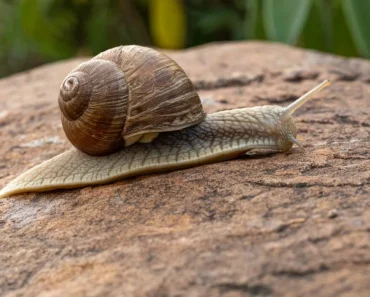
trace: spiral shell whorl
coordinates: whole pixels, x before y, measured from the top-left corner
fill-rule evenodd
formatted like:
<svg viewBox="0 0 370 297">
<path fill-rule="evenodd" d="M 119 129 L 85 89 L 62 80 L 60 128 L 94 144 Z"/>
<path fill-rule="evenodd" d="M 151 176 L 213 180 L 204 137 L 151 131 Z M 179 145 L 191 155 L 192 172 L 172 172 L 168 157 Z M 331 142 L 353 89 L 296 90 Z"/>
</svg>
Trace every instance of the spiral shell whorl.
<svg viewBox="0 0 370 297">
<path fill-rule="evenodd" d="M 117 65 L 112 62 L 98 59 L 93 59 L 80 65 L 68 75 L 62 84 L 59 96 L 59 104 L 62 114 L 62 124 L 68 138 L 75 147 L 88 154 L 93 155 L 104 155 L 116 151 L 124 146 L 124 142 L 121 135 L 125 123 L 127 110 L 128 98 L 128 91 L 124 75 Z"/>
<path fill-rule="evenodd" d="M 87 76 L 85 73 L 78 71 L 69 76 L 66 77 L 61 86 L 58 100 L 60 108 L 63 114 L 70 120 L 75 120 L 79 118 L 85 111 L 88 106 L 91 94 L 91 85 Z"/>
</svg>

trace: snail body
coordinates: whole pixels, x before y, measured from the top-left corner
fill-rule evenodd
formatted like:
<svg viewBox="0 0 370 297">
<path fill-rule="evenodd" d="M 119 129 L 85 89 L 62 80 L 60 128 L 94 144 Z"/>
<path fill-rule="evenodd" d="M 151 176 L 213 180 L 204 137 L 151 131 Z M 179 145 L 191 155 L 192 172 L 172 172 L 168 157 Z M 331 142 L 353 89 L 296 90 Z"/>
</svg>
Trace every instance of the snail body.
<svg viewBox="0 0 370 297">
<path fill-rule="evenodd" d="M 128 177 L 157 172 L 170 171 L 235 158 L 252 149 L 266 149 L 274 151 L 288 151 L 295 144 L 300 145 L 296 138 L 296 128 L 291 115 L 315 93 L 330 84 L 326 80 L 287 107 L 273 106 L 261 106 L 223 111 L 205 115 L 201 107 L 200 101 L 189 79 L 183 76 L 183 71 L 175 63 L 166 64 L 171 71 L 165 70 L 163 77 L 145 79 L 138 82 L 130 82 L 127 87 L 120 87 L 121 79 L 129 77 L 126 73 L 119 73 L 117 81 L 112 83 L 116 89 L 129 89 L 128 95 L 118 95 L 119 98 L 125 97 L 123 101 L 135 101 L 134 107 L 128 105 L 126 115 L 119 115 L 106 123 L 113 123 L 115 136 L 120 136 L 106 146 L 107 139 L 114 137 L 104 137 L 100 127 L 104 112 L 98 112 L 99 121 L 89 124 L 87 130 L 71 129 L 72 134 L 83 133 L 78 138 L 74 135 L 68 137 L 78 149 L 72 149 L 34 167 L 17 177 L 0 191 L 0 198 L 23 192 L 39 192 L 62 188 L 72 188 L 106 183 Z M 70 92 L 74 95 L 80 91 L 79 83 L 87 85 L 84 68 L 80 66 L 62 82 L 61 94 Z M 136 121 L 140 124 L 130 123 L 131 127 L 138 125 L 138 129 L 125 129 L 125 124 L 115 124 L 114 122 L 118 117 Z M 64 113 L 60 94 L 59 101 L 63 115 L 62 121 L 65 131 L 78 112 L 72 107 L 72 115 L 66 117 L 67 124 L 63 123 Z M 133 92 L 132 86 L 146 85 L 151 91 L 143 91 L 139 99 L 140 90 Z M 107 63 L 122 64 L 122 55 L 114 55 Z M 88 143 L 87 149 L 83 151 L 73 142 L 82 140 Z M 152 125 L 149 121 L 148 112 L 160 117 Z M 151 96 L 153 92 L 168 94 L 166 98 L 159 99 Z M 159 109 L 147 104 L 146 97 L 160 105 Z M 98 134 L 87 135 L 92 127 L 98 127 Z M 91 72 L 96 72 L 106 61 L 100 62 Z M 105 52 L 92 59 L 97 59 L 113 53 Z M 145 62 L 138 69 L 154 64 L 154 62 Z M 102 140 L 103 145 L 96 145 L 92 139 Z M 99 84 L 103 86 L 115 79 L 106 77 L 107 82 Z M 74 97 L 65 101 L 69 104 L 78 99 Z M 85 103 L 79 103 L 85 111 L 89 109 Z M 135 117 L 135 107 L 140 115 L 147 118 Z M 133 93 L 138 97 L 134 100 L 128 97 Z M 164 114 L 167 108 L 174 108 L 168 114 Z M 122 47 L 113 49 L 122 54 Z M 171 83 L 170 90 L 166 90 L 169 79 Z M 181 87 L 182 92 L 176 90 L 176 85 Z M 110 104 L 108 99 L 101 107 Z M 76 73 L 82 72 L 81 77 L 77 77 Z M 173 79 L 173 72 L 179 81 Z M 112 94 L 103 96 L 111 98 Z M 140 55 L 142 47 L 138 47 Z M 136 48 L 130 47 L 130 52 Z M 118 102 L 119 113 L 121 107 Z M 149 67 L 151 72 L 156 72 Z"/>
</svg>

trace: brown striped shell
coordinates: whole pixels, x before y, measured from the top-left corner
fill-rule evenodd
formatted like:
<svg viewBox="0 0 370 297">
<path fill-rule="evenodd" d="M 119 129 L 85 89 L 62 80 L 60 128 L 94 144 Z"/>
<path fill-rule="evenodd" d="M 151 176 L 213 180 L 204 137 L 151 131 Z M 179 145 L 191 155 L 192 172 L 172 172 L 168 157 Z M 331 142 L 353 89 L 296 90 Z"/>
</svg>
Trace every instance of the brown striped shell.
<svg viewBox="0 0 370 297">
<path fill-rule="evenodd" d="M 152 49 L 139 46 L 121 46 L 103 52 L 86 62 L 81 64 L 66 77 L 61 86 L 58 100 L 62 115 L 62 124 L 67 137 L 75 147 L 90 155 L 105 155 L 116 151 L 137 141 L 142 142 L 148 142 L 152 140 L 161 132 L 179 130 L 198 123 L 205 118 L 201 103 L 192 83 L 180 66 L 167 56 Z"/>
</svg>

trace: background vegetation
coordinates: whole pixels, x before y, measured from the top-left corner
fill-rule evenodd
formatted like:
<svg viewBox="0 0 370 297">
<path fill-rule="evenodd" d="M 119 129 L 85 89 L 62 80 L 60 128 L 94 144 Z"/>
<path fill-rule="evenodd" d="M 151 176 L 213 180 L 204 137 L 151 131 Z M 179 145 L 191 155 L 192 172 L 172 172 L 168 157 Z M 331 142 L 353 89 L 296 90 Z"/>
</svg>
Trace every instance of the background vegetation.
<svg viewBox="0 0 370 297">
<path fill-rule="evenodd" d="M 214 41 L 255 39 L 272 40 L 347 56 L 359 56 L 370 58 L 370 0 L 364 0 L 0 0 L 0 77 L 45 63 L 78 55 L 93 55 L 113 46 L 128 44 L 152 45 L 164 48 L 180 49 Z"/>
</svg>

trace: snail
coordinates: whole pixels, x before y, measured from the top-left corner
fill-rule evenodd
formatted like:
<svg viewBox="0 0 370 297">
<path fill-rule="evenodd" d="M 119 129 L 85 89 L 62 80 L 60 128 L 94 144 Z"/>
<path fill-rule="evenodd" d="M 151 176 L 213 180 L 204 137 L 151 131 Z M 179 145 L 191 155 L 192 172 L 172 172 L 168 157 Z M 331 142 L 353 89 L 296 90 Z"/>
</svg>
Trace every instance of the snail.
<svg viewBox="0 0 370 297">
<path fill-rule="evenodd" d="M 301 145 L 296 138 L 297 131 L 291 115 L 315 93 L 329 85 L 328 81 L 323 82 L 286 107 L 270 105 L 221 111 L 206 115 L 203 110 L 200 99 L 192 83 L 183 70 L 169 57 L 152 49 L 139 46 L 121 46 L 106 51 L 81 64 L 69 73 L 61 85 L 58 101 L 61 112 L 62 125 L 68 139 L 76 147 L 30 169 L 13 180 L 0 191 L 0 197 L 26 192 L 38 192 L 66 188 L 73 188 L 107 183 L 128 177 L 151 173 L 170 171 L 235 158 L 253 149 L 267 149 L 273 151 L 289 151 L 294 144 Z"/>
</svg>

